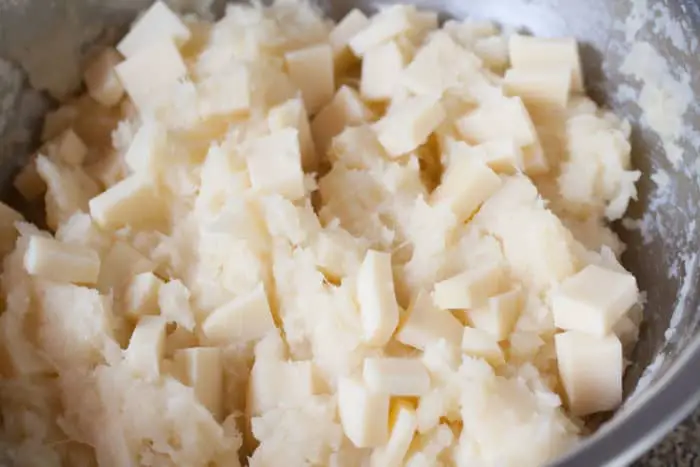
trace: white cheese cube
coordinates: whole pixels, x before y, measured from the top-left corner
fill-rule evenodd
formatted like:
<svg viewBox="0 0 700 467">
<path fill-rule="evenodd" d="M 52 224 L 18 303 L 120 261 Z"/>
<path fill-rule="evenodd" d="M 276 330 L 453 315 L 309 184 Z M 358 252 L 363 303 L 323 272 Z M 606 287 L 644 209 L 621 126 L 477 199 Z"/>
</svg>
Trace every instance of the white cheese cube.
<svg viewBox="0 0 700 467">
<path fill-rule="evenodd" d="M 335 91 L 333 51 L 329 44 L 320 44 L 284 54 L 290 79 L 300 89 L 306 109 L 309 115 L 313 115 L 331 100 Z"/>
<path fill-rule="evenodd" d="M 152 261 L 130 245 L 122 241 L 116 241 L 111 247 L 104 257 L 98 280 L 98 287 L 102 292 L 107 292 L 111 289 L 118 289 L 131 280 L 133 276 L 141 273 L 153 271 L 156 266 Z"/>
<path fill-rule="evenodd" d="M 318 384 L 314 364 L 310 361 L 281 361 L 265 358 L 256 358 L 250 377 L 248 393 L 247 407 L 250 416 L 259 416 L 273 409 L 280 407 L 294 407 L 303 406 L 311 397 L 319 392 Z"/>
<path fill-rule="evenodd" d="M 370 121 L 373 117 L 373 113 L 365 104 L 361 99 L 357 91 L 347 86 L 341 86 L 336 93 L 331 102 L 320 111 L 314 118 L 311 125 L 311 129 L 317 150 L 322 154 L 326 153 L 334 137 L 341 133 L 348 126 L 355 126 Z"/>
<path fill-rule="evenodd" d="M 420 396 L 428 392 L 430 388 L 430 377 L 424 364 L 419 359 L 403 358 L 368 358 L 364 360 L 363 375 L 365 386 L 374 391 L 388 394 L 392 396 Z"/>
<path fill-rule="evenodd" d="M 135 174 L 119 182 L 101 194 L 93 198 L 89 202 L 90 214 L 99 226 L 108 230 L 121 228 L 127 226 L 138 228 L 154 227 L 162 224 L 167 213 L 166 209 L 153 184 L 145 177 Z"/>
<path fill-rule="evenodd" d="M 372 17 L 369 24 L 364 28 L 355 34 L 349 41 L 349 45 L 354 54 L 361 58 L 368 51 L 381 44 L 392 39 L 397 36 L 410 30 L 412 26 L 411 19 L 412 8 L 404 5 L 394 5 L 383 10 L 378 14 Z"/>
<path fill-rule="evenodd" d="M 217 421 L 221 421 L 223 417 L 224 403 L 224 378 L 221 349 L 215 348 L 196 347 L 194 348 L 180 349 L 174 352 L 174 363 L 183 383 L 193 388 L 195 395 L 201 404 L 206 407 Z"/>
<path fill-rule="evenodd" d="M 444 310 L 470 309 L 484 304 L 488 298 L 499 293 L 503 288 L 506 277 L 503 265 L 497 262 L 480 264 L 477 268 L 469 269 L 462 273 L 434 284 L 433 300 L 438 307 Z"/>
<path fill-rule="evenodd" d="M 302 168 L 307 172 L 314 172 L 318 167 L 318 160 L 309 122 L 309 119 L 302 100 L 297 97 L 284 103 L 270 110 L 267 117 L 269 129 L 273 132 L 287 128 L 292 128 L 297 130 L 301 154 Z"/>
<path fill-rule="evenodd" d="M 222 345 L 246 342 L 260 339 L 270 332 L 276 329 L 266 294 L 264 286 L 261 284 L 246 295 L 240 296 L 223 305 L 211 312 L 202 325 L 202 331 L 207 340 L 216 345 Z"/>
<path fill-rule="evenodd" d="M 145 272 L 133 276 L 125 292 L 124 299 L 125 315 L 133 317 L 139 317 L 145 315 L 156 315 L 159 313 L 158 300 L 158 295 L 160 288 L 164 283 L 161 279 L 151 272 Z"/>
<path fill-rule="evenodd" d="M 338 229 L 337 231 L 325 231 L 320 233 L 316 239 L 312 247 L 314 253 L 316 265 L 330 281 L 340 283 L 343 278 L 350 274 L 354 274 L 360 267 L 364 254 L 363 249 L 347 231 Z"/>
<path fill-rule="evenodd" d="M 122 62 L 122 58 L 117 51 L 111 48 L 107 48 L 94 58 L 88 65 L 84 73 L 84 79 L 89 95 L 97 102 L 106 107 L 112 107 L 120 102 L 124 94 L 124 89 L 116 73 L 115 68 L 118 64 Z"/>
<path fill-rule="evenodd" d="M 288 128 L 274 132 L 270 135 L 256 139 L 245 144 L 240 150 L 246 157 L 251 181 L 253 188 L 261 193 L 277 193 L 293 201 L 301 198 L 305 195 L 304 180 L 304 174 L 302 169 L 298 130 Z"/>
<path fill-rule="evenodd" d="M 469 327 L 465 327 L 463 334 L 462 344 L 461 348 L 464 353 L 475 358 L 481 358 L 490 364 L 495 367 L 505 363 L 505 358 L 503 352 L 496 339 L 491 335 L 484 331 Z"/>
<path fill-rule="evenodd" d="M 158 293 L 158 304 L 161 315 L 170 323 L 175 323 L 179 326 L 189 331 L 193 331 L 195 327 L 195 317 L 190 302 L 191 294 L 187 287 L 179 280 L 171 280 L 160 287 Z"/>
<path fill-rule="evenodd" d="M 529 69 L 546 70 L 563 66 L 569 69 L 571 74 L 571 89 L 576 92 L 582 92 L 584 88 L 582 69 L 576 40 L 572 38 L 539 38 L 515 34 L 510 36 L 509 43 L 509 50 L 511 67 L 521 69 Z"/>
<path fill-rule="evenodd" d="M 448 203 L 460 223 L 470 219 L 478 209 L 487 199 L 498 191 L 501 186 L 501 178 L 483 162 L 467 155 L 467 157 L 457 157 L 452 160 L 445 174 L 441 183 L 432 195 L 432 204 Z"/>
<path fill-rule="evenodd" d="M 125 352 L 125 359 L 128 364 L 134 373 L 143 378 L 151 380 L 155 380 L 159 378 L 161 371 L 161 361 L 163 360 L 165 348 L 166 322 L 164 318 L 157 316 L 144 316 L 139 321 L 130 339 L 129 344 Z"/>
<path fill-rule="evenodd" d="M 459 320 L 449 312 L 437 309 L 428 293 L 420 291 L 408 309 L 406 318 L 396 334 L 396 339 L 404 344 L 424 351 L 427 346 L 440 340 L 445 340 L 451 347 L 459 347 L 462 338 L 463 327 Z"/>
<path fill-rule="evenodd" d="M 532 145 L 538 141 L 536 130 L 528 111 L 519 97 L 510 97 L 506 98 L 495 98 L 483 103 L 476 109 L 459 118 L 455 123 L 458 131 L 465 140 L 473 145 L 506 138 L 510 138 L 521 147 Z"/>
<path fill-rule="evenodd" d="M 602 337 L 597 337 L 574 331 L 570 331 L 555 335 L 555 345 L 559 374 L 566 393 L 569 410 L 576 416 L 582 416 L 616 409 L 622 401 L 623 351 L 619 339 L 613 335 Z"/>
<path fill-rule="evenodd" d="M 442 123 L 446 116 L 445 110 L 439 100 L 427 96 L 411 97 L 393 107 L 380 121 L 374 125 L 380 142 L 390 156 L 399 157 L 415 149 L 422 144 L 426 142 L 431 133 Z"/>
<path fill-rule="evenodd" d="M 151 118 L 147 118 L 138 129 L 124 157 L 124 160 L 128 168 L 134 173 L 142 175 L 146 177 L 155 176 L 166 167 L 165 161 L 166 157 L 166 150 L 167 136 L 166 131 L 159 122 Z"/>
<path fill-rule="evenodd" d="M 483 143 L 473 148 L 476 152 L 477 156 L 487 164 L 494 172 L 511 175 L 522 169 L 523 153 L 522 149 L 511 139 L 502 139 L 500 140 L 495 140 Z"/>
<path fill-rule="evenodd" d="M 352 9 L 333 29 L 329 35 L 329 41 L 333 51 L 336 71 L 341 71 L 348 67 L 352 60 L 352 54 L 349 48 L 349 42 L 351 38 L 366 27 L 369 23 L 369 19 L 359 9 Z"/>
<path fill-rule="evenodd" d="M 541 106 L 565 109 L 568 103 L 571 87 L 571 69 L 567 67 L 553 68 L 513 68 L 508 70 L 504 76 L 503 87 L 507 95 L 520 97 L 526 104 L 534 107 Z"/>
<path fill-rule="evenodd" d="M 370 250 L 366 254 L 357 276 L 357 297 L 360 307 L 360 312 L 364 335 L 364 340 L 371 345 L 382 346 L 388 342 L 395 330 L 399 320 L 399 310 L 395 294 L 391 258 L 391 254 Z"/>
<path fill-rule="evenodd" d="M 100 271 L 100 258 L 97 252 L 89 248 L 72 244 L 65 244 L 53 239 L 36 236 L 31 236 L 24 257 L 24 267 L 30 275 L 58 282 L 68 282 L 84 284 L 93 284 L 97 282 Z"/>
<path fill-rule="evenodd" d="M 601 337 L 609 333 L 613 327 L 622 317 L 638 300 L 638 290 L 635 278 L 632 274 L 613 271 L 594 265 L 589 265 L 580 272 L 564 281 L 551 297 L 552 308 L 555 324 L 559 329 L 584 332 Z"/>
<path fill-rule="evenodd" d="M 372 453 L 370 460 L 370 467 L 401 467 L 411 445 L 417 426 L 417 418 L 415 409 L 408 404 L 403 403 L 392 408 L 391 418 L 390 422 L 391 428 L 389 439 L 386 445 L 376 448 Z"/>
<path fill-rule="evenodd" d="M 85 144 L 72 129 L 67 129 L 58 137 L 51 141 L 49 154 L 52 156 L 69 165 L 78 166 L 83 163 L 88 153 L 88 149 Z"/>
<path fill-rule="evenodd" d="M 115 70 L 124 88 L 141 114 L 152 112 L 158 109 L 171 98 L 179 82 L 187 76 L 187 68 L 180 54 L 174 44 L 169 41 L 161 41 L 150 45 L 118 65 Z"/>
<path fill-rule="evenodd" d="M 228 66 L 226 70 L 206 78 L 199 83 L 197 89 L 200 113 L 204 117 L 220 116 L 233 117 L 245 116 L 250 111 L 253 88 L 250 69 L 244 63 L 235 63 Z"/>
<path fill-rule="evenodd" d="M 189 29 L 179 17 L 162 1 L 158 0 L 137 20 L 129 32 L 120 42 L 117 46 L 118 51 L 123 55 L 128 58 L 147 48 L 154 43 L 165 40 L 170 41 L 179 46 L 183 45 L 191 38 L 191 33 Z"/>
<path fill-rule="evenodd" d="M 338 384 L 338 413 L 344 433 L 357 448 L 364 448 L 382 446 L 387 442 L 388 438 L 390 399 L 388 395 L 375 392 L 371 390 L 358 381 L 348 378 L 341 378 Z"/>
<path fill-rule="evenodd" d="M 407 63 L 407 58 L 399 46 L 397 42 L 393 40 L 377 46 L 366 52 L 363 58 L 360 87 L 361 94 L 364 99 L 370 101 L 382 101 L 391 99 L 395 93 L 404 68 Z"/>
<path fill-rule="evenodd" d="M 500 342 L 507 339 L 512 331 L 519 316 L 523 299 L 521 290 L 516 289 L 489 298 L 486 307 L 470 310 L 468 313 L 468 318 L 474 328 L 486 332 Z"/>
</svg>

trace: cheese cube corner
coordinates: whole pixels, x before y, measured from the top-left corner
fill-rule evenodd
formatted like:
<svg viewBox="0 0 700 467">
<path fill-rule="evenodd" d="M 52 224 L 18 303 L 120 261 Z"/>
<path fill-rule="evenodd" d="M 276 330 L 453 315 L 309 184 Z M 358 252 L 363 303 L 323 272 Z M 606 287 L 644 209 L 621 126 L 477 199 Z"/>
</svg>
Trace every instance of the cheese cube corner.
<svg viewBox="0 0 700 467">
<path fill-rule="evenodd" d="M 395 5 L 384 10 L 371 18 L 369 24 L 349 39 L 349 46 L 355 55 L 359 57 L 363 57 L 367 51 L 408 31 L 412 28 L 411 17 L 412 9 L 404 5 Z"/>
<path fill-rule="evenodd" d="M 118 52 L 111 48 L 107 48 L 97 55 L 87 66 L 84 73 L 84 79 L 89 95 L 97 102 L 106 107 L 112 107 L 118 104 L 124 95 L 124 88 L 116 73 L 115 69 L 118 64 L 122 62 L 122 58 Z"/>
<path fill-rule="evenodd" d="M 407 316 L 396 334 L 396 339 L 403 344 L 422 350 L 434 343 L 444 340 L 450 347 L 459 347 L 463 332 L 463 326 L 460 321 L 449 312 L 437 309 L 429 293 L 421 291 L 413 300 L 407 312 Z"/>
<path fill-rule="evenodd" d="M 380 142 L 390 156 L 399 157 L 414 150 L 426 142 L 429 136 L 442 122 L 446 116 L 445 110 L 439 100 L 428 96 L 419 96 L 408 98 L 395 106 L 380 120 L 374 125 Z"/>
<path fill-rule="evenodd" d="M 457 275 L 434 284 L 433 300 L 438 307 L 444 310 L 466 310 L 483 305 L 488 298 L 499 293 L 503 288 L 505 281 L 505 271 L 502 264 L 498 262 L 486 263 Z"/>
<path fill-rule="evenodd" d="M 269 135 L 247 142 L 242 149 L 242 153 L 246 156 L 251 182 L 254 189 L 265 194 L 277 193 L 293 201 L 304 197 L 305 190 L 298 130 L 287 128 L 275 132 Z"/>
<path fill-rule="evenodd" d="M 335 90 L 334 73 L 333 50 L 329 44 L 319 44 L 285 54 L 285 59 L 289 76 L 292 82 L 300 89 L 308 114 L 313 115 L 331 100 Z"/>
<path fill-rule="evenodd" d="M 418 424 L 417 414 L 415 408 L 408 404 L 392 404 L 390 411 L 390 432 L 389 439 L 386 445 L 374 449 L 370 458 L 370 467 L 401 467 L 412 443 Z"/>
<path fill-rule="evenodd" d="M 373 117 L 373 113 L 365 104 L 361 99 L 357 91 L 347 86 L 341 86 L 336 93 L 331 102 L 322 109 L 314 118 L 311 125 L 311 129 L 316 148 L 321 154 L 325 154 L 330 146 L 333 139 L 343 131 L 347 126 L 355 126 L 370 121 Z"/>
<path fill-rule="evenodd" d="M 313 172 L 318 169 L 318 160 L 315 147 L 308 115 L 301 99 L 297 98 L 288 101 L 270 110 L 267 117 L 269 129 L 273 132 L 287 128 L 296 129 L 298 133 L 299 145 L 301 153 L 302 168 L 307 172 Z"/>
<path fill-rule="evenodd" d="M 534 108 L 541 107 L 560 109 L 565 109 L 568 103 L 571 89 L 571 69 L 567 67 L 554 67 L 545 69 L 514 68 L 507 70 L 504 77 L 503 86 L 506 93 L 511 96 L 518 96 L 528 105 Z"/>
<path fill-rule="evenodd" d="M 139 317 L 145 315 L 155 315 L 159 314 L 158 301 L 159 288 L 165 283 L 152 272 L 144 272 L 133 276 L 128 285 L 124 297 L 125 315 L 133 317 Z"/>
<path fill-rule="evenodd" d="M 366 254 L 357 276 L 357 297 L 360 307 L 360 312 L 365 341 L 371 345 L 382 346 L 386 344 L 394 333 L 399 320 L 399 308 L 396 300 L 391 259 L 391 254 L 370 250 Z"/>
<path fill-rule="evenodd" d="M 116 229 L 128 226 L 136 228 L 155 226 L 161 225 L 167 216 L 166 208 L 154 185 L 148 178 L 134 174 L 112 186 L 108 190 L 93 198 L 89 202 L 90 214 L 98 225 L 105 229 Z"/>
<path fill-rule="evenodd" d="M 131 368 L 134 373 L 141 377 L 152 380 L 159 378 L 161 371 L 161 363 L 164 357 L 166 329 L 166 319 L 156 316 L 144 316 L 139 321 L 130 339 L 129 344 L 125 352 L 125 360 Z"/>
<path fill-rule="evenodd" d="M 24 257 L 24 268 L 30 275 L 58 282 L 69 282 L 81 284 L 95 284 L 98 279 L 101 264 L 99 254 L 91 249 L 79 245 L 65 244 L 53 239 L 37 236 L 31 236 Z"/>
<path fill-rule="evenodd" d="M 220 348 L 195 347 L 176 350 L 173 358 L 176 370 L 183 379 L 183 383 L 193 388 L 195 395 L 201 404 L 207 408 L 218 422 L 223 419 L 224 401 L 224 376 L 222 358 L 222 352 Z"/>
<path fill-rule="evenodd" d="M 500 342 L 506 340 L 512 331 L 519 316 L 523 299 L 521 290 L 517 289 L 488 298 L 487 306 L 471 310 L 467 313 L 469 320 L 474 328 L 486 332 Z"/>
<path fill-rule="evenodd" d="M 353 9 L 343 17 L 343 18 L 332 30 L 329 35 L 329 41 L 333 51 L 336 71 L 342 71 L 348 67 L 353 61 L 353 57 L 349 47 L 349 43 L 350 39 L 367 26 L 370 22 L 364 13 L 357 9 Z"/>
<path fill-rule="evenodd" d="M 350 378 L 342 378 L 338 383 L 338 410 L 341 423 L 344 433 L 356 447 L 361 448 L 377 447 L 385 444 L 388 438 L 390 398 L 387 394 L 383 394 L 372 391 L 360 382 Z"/>
<path fill-rule="evenodd" d="M 179 17 L 162 1 L 158 0 L 137 20 L 125 37 L 121 40 L 117 46 L 117 50 L 124 56 L 128 58 L 147 48 L 154 43 L 165 40 L 180 46 L 184 45 L 191 37 L 191 33 L 189 29 Z"/>
<path fill-rule="evenodd" d="M 469 356 L 483 359 L 491 365 L 495 367 L 499 366 L 505 363 L 505 359 L 503 351 L 499 345 L 496 338 L 484 331 L 469 327 L 465 327 L 463 332 L 462 351 Z"/>
<path fill-rule="evenodd" d="M 364 382 L 368 388 L 376 392 L 384 393 L 393 396 L 413 396 L 418 397 L 428 392 L 430 388 L 430 377 L 426 368 L 421 360 L 409 358 L 366 358 L 363 365 L 363 374 Z"/>
<path fill-rule="evenodd" d="M 570 71 L 571 89 L 576 92 L 582 92 L 584 88 L 583 76 L 577 41 L 573 38 L 542 38 L 513 34 L 509 40 L 509 51 L 511 67 L 521 69 L 534 69 L 545 70 L 554 68 L 567 67 Z"/>
<path fill-rule="evenodd" d="M 368 101 L 383 101 L 390 100 L 395 93 L 401 77 L 403 70 L 407 63 L 407 57 L 401 49 L 396 41 L 392 40 L 368 50 L 363 57 L 360 86 L 360 91 L 363 98 Z"/>
</svg>

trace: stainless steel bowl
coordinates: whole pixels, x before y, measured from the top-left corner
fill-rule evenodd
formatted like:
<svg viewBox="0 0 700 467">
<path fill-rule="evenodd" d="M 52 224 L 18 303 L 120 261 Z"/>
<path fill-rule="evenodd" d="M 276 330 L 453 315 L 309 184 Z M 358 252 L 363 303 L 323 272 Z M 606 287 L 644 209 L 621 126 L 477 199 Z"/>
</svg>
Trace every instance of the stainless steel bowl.
<svg viewBox="0 0 700 467">
<path fill-rule="evenodd" d="M 667 102 L 661 127 L 679 115 L 683 130 L 660 129 L 640 109 L 640 92 L 645 84 L 619 71 L 635 42 L 644 41 L 656 50 L 664 63 L 646 62 L 652 75 L 666 64 L 671 72 L 644 92 L 667 88 L 672 99 L 676 82 L 692 95 L 700 95 L 700 82 L 687 79 L 700 72 L 697 35 L 700 30 L 700 3 L 690 0 L 409 0 L 423 8 L 436 9 L 448 16 L 493 19 L 508 27 L 524 28 L 539 36 L 573 35 L 583 42 L 582 54 L 590 93 L 595 99 L 636 123 L 633 132 L 633 161 L 644 174 L 640 184 L 640 200 L 631 207 L 630 218 L 645 218 L 643 230 L 618 230 L 630 247 L 623 258 L 627 267 L 634 271 L 647 295 L 644 324 L 625 379 L 626 403 L 604 427 L 555 465 L 584 467 L 627 464 L 647 450 L 694 408 L 700 399 L 700 318 L 695 255 L 700 247 L 696 222 L 700 200 L 700 165 L 697 161 L 700 138 L 693 128 L 700 125 L 700 109 L 693 101 L 682 113 Z M 66 96 L 78 88 L 81 59 L 93 43 L 112 41 L 150 1 L 146 0 L 0 0 L 0 186 L 8 186 L 11 175 L 26 159 L 39 131 L 41 114 L 55 102 L 52 98 Z M 370 11 L 382 2 L 370 0 L 318 0 L 331 16 L 339 18 L 354 5 Z M 216 14 L 222 5 L 219 0 L 181 0 L 169 2 L 182 10 Z M 665 153 L 671 138 L 682 151 L 683 162 L 673 167 Z"/>
</svg>

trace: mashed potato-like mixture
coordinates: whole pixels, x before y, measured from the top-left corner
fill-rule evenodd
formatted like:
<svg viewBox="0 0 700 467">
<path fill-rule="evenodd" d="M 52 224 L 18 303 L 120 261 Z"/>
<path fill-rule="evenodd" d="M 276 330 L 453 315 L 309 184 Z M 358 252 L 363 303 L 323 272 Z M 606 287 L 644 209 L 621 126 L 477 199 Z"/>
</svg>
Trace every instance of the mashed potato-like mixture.
<svg viewBox="0 0 700 467">
<path fill-rule="evenodd" d="M 306 466 L 537 466 L 557 457 L 585 434 L 582 416 L 615 409 L 621 403 L 625 348 L 636 342 L 639 294 L 635 278 L 617 262 L 624 246 L 606 224 L 623 216 L 640 173 L 630 169 L 629 125 L 586 98 L 576 41 L 503 34 L 490 23 L 449 21 L 439 28 L 436 13 L 392 5 L 369 17 L 354 9 L 336 25 L 304 2 L 279 0 L 271 6 L 231 5 L 218 23 L 176 15 L 162 3 L 154 4 L 116 47 L 95 54 L 85 68 L 86 93 L 46 116 L 42 146 L 14 182 L 29 205 L 45 205 L 46 229 L 40 230 L 6 205 L 0 206 L 3 312 L 0 316 L 0 461 L 20 466 Z"/>
</svg>

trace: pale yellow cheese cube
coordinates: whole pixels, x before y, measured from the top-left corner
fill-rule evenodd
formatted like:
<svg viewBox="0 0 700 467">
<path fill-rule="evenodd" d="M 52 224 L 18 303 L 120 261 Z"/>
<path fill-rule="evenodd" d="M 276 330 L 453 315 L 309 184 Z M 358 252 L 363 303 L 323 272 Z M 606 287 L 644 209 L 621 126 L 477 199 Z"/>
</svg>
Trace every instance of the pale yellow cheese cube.
<svg viewBox="0 0 700 467">
<path fill-rule="evenodd" d="M 97 102 L 106 107 L 112 107 L 118 104 L 124 95 L 124 88 L 116 73 L 115 68 L 118 64 L 122 62 L 122 58 L 118 52 L 111 48 L 107 48 L 97 55 L 87 66 L 84 73 L 84 79 L 89 95 Z"/>
<path fill-rule="evenodd" d="M 411 347 L 423 350 L 430 344 L 443 340 L 453 347 L 458 347 L 462 339 L 463 327 L 459 320 L 449 312 L 437 309 L 428 293 L 421 291 L 412 302 L 407 312 L 407 316 L 396 334 L 396 339 L 400 342 Z"/>
<path fill-rule="evenodd" d="M 72 129 L 67 129 L 59 136 L 49 143 L 49 154 L 61 161 L 69 165 L 77 166 L 82 164 L 88 154 L 88 149 L 85 144 Z"/>
<path fill-rule="evenodd" d="M 505 359 L 503 351 L 495 337 L 484 331 L 466 326 L 464 329 L 461 348 L 464 353 L 472 357 L 483 359 L 491 365 L 495 367 L 499 366 L 505 363 Z"/>
<path fill-rule="evenodd" d="M 156 266 L 152 261 L 126 242 L 122 241 L 116 241 L 104 256 L 98 280 L 98 288 L 106 293 L 111 289 L 118 289 L 128 282 L 134 276 L 141 273 L 153 271 Z"/>
<path fill-rule="evenodd" d="M 165 350 L 166 320 L 158 316 L 144 316 L 139 321 L 131 337 L 124 356 L 126 361 L 134 373 L 143 378 L 151 380 L 155 380 L 160 377 L 161 369 L 161 363 L 163 359 Z"/>
<path fill-rule="evenodd" d="M 174 323 L 188 331 L 193 331 L 196 324 L 194 313 L 190 302 L 191 294 L 188 288 L 179 280 L 175 279 L 161 285 L 158 291 L 158 304 L 161 315 L 170 323 Z"/>
<path fill-rule="evenodd" d="M 135 317 L 139 317 L 145 315 L 156 315 L 159 313 L 158 300 L 158 295 L 160 288 L 164 283 L 161 279 L 151 272 L 144 272 L 133 276 L 124 294 L 124 300 L 125 312 L 128 316 Z"/>
<path fill-rule="evenodd" d="M 400 83 L 399 83 L 403 70 L 407 63 L 407 58 L 397 42 L 392 40 L 374 47 L 365 53 L 363 59 L 360 86 L 360 91 L 363 98 L 368 101 L 383 101 L 391 99 Z"/>
<path fill-rule="evenodd" d="M 386 445 L 377 448 L 373 450 L 370 460 L 370 467 L 401 467 L 408 451 L 417 428 L 417 417 L 415 409 L 409 404 L 403 403 L 392 408 L 389 439 Z"/>
<path fill-rule="evenodd" d="M 307 172 L 314 172 L 318 167 L 318 160 L 307 112 L 301 99 L 297 98 L 288 101 L 270 110 L 267 117 L 269 129 L 273 132 L 287 128 L 292 128 L 297 130 L 301 154 L 302 168 Z M 324 112 L 322 110 L 319 115 Z"/>
<path fill-rule="evenodd" d="M 256 358 L 250 377 L 248 393 L 248 412 L 250 416 L 259 416 L 270 410 L 280 407 L 289 407 L 302 406 L 312 396 L 319 392 L 318 382 L 313 361 L 282 361 L 269 358 Z"/>
<path fill-rule="evenodd" d="M 31 236 L 24 257 L 24 266 L 27 272 L 31 275 L 58 282 L 69 282 L 83 284 L 95 284 L 98 279 L 101 264 L 99 255 L 92 249 L 77 245 L 62 243 L 54 239 L 37 236 Z"/>
<path fill-rule="evenodd" d="M 202 117 L 238 117 L 245 116 L 250 111 L 254 86 L 252 82 L 250 69 L 244 63 L 236 63 L 228 66 L 224 71 L 207 77 L 198 84 L 197 91 L 199 102 L 199 109 Z"/>
<path fill-rule="evenodd" d="M 416 149 L 422 144 L 426 142 L 431 133 L 442 123 L 446 116 L 445 110 L 439 100 L 428 96 L 420 96 L 416 97 L 410 97 L 393 107 L 375 126 L 379 141 L 391 157 L 398 157 Z"/>
<path fill-rule="evenodd" d="M 565 67 L 570 70 L 570 79 L 572 91 L 581 92 L 585 89 L 577 41 L 572 38 L 540 38 L 515 34 L 510 36 L 509 43 L 509 51 L 511 66 L 517 68 L 544 70 L 555 68 Z"/>
<path fill-rule="evenodd" d="M 325 154 L 329 147 L 334 137 L 338 135 L 348 126 L 355 126 L 370 121 L 373 117 L 373 113 L 365 104 L 361 99 L 357 91 L 347 86 L 341 86 L 336 93 L 331 102 L 322 109 L 314 118 L 311 124 L 311 129 L 316 148 L 321 154 Z"/>
<path fill-rule="evenodd" d="M 609 333 L 613 327 L 638 300 L 638 290 L 636 280 L 632 274 L 613 271 L 594 265 L 590 265 L 575 275 L 566 279 L 552 295 L 551 300 L 554 323 L 558 328 L 570 331 L 580 331 L 601 337 Z"/>
<path fill-rule="evenodd" d="M 329 35 L 329 41 L 333 51 L 336 71 L 341 71 L 348 67 L 352 62 L 352 54 L 349 48 L 349 40 L 369 24 L 369 20 L 364 13 L 357 9 L 353 9 L 343 17 L 343 18 L 333 29 Z"/>
<path fill-rule="evenodd" d="M 193 347 L 195 348 L 180 349 L 175 351 L 173 359 L 178 372 L 182 379 L 183 383 L 193 388 L 195 395 L 201 404 L 205 406 L 217 421 L 222 421 L 224 413 L 224 376 L 221 349 L 217 348 Z"/>
<path fill-rule="evenodd" d="M 350 378 L 341 378 L 338 384 L 338 413 L 344 433 L 357 448 L 364 448 L 382 446 L 387 442 L 388 438 L 390 399 L 389 395 L 374 392 L 358 381 Z"/>
<path fill-rule="evenodd" d="M 266 294 L 264 286 L 261 284 L 249 293 L 238 297 L 212 311 L 202 325 L 202 331 L 207 340 L 216 345 L 222 345 L 247 342 L 259 339 L 276 329 Z"/>
<path fill-rule="evenodd" d="M 366 358 L 363 365 L 363 377 L 365 385 L 370 389 L 374 391 L 388 394 L 392 396 L 420 396 L 428 392 L 430 388 L 430 377 L 424 364 L 419 359 L 407 358 L 385 358 Z"/>
<path fill-rule="evenodd" d="M 519 97 L 494 98 L 483 103 L 476 109 L 459 118 L 455 123 L 460 134 L 468 143 L 477 144 L 505 138 L 510 138 L 521 147 L 528 146 L 538 141 L 536 130 L 528 111 Z"/>
<path fill-rule="evenodd" d="M 167 212 L 163 202 L 152 182 L 144 177 L 137 174 L 128 177 L 89 201 L 90 214 L 99 226 L 106 229 L 116 229 L 127 226 L 142 228 L 160 225 L 166 218 Z"/>
<path fill-rule="evenodd" d="M 541 106 L 565 109 L 568 103 L 571 89 L 571 69 L 566 67 L 553 68 L 514 68 L 507 70 L 504 77 L 503 86 L 506 93 L 511 96 L 518 96 L 528 105 L 535 107 Z"/>
<path fill-rule="evenodd" d="M 369 345 L 383 346 L 388 342 L 395 330 L 399 320 L 399 310 L 395 294 L 391 258 L 391 254 L 369 249 L 357 274 L 357 299 L 360 306 L 360 313 L 363 329 L 363 338 Z"/>
<path fill-rule="evenodd" d="M 483 263 L 477 267 L 469 269 L 462 273 L 435 284 L 433 295 L 433 299 L 436 305 L 443 310 L 458 309 L 470 309 L 484 304 L 488 298 L 499 293 L 504 287 L 506 277 L 503 265 L 497 262 Z"/>
<path fill-rule="evenodd" d="M 354 54 L 361 58 L 369 50 L 410 30 L 412 26 L 411 17 L 414 10 L 412 7 L 401 5 L 395 5 L 386 8 L 376 15 L 372 17 L 368 25 L 355 34 L 349 41 L 349 45 Z"/>
<path fill-rule="evenodd" d="M 331 100 L 335 91 L 333 51 L 329 44 L 321 44 L 290 52 L 284 55 L 290 79 L 300 89 L 306 109 L 309 115 L 313 115 Z"/>
<path fill-rule="evenodd" d="M 521 310 L 523 298 L 521 290 L 515 289 L 489 298 L 485 307 L 475 309 L 468 311 L 468 318 L 474 328 L 485 332 L 492 336 L 500 342 L 507 339 L 512 331 L 519 316 Z"/>
<path fill-rule="evenodd" d="M 166 167 L 166 152 L 167 134 L 161 123 L 151 118 L 146 118 L 137 131 L 124 157 L 124 161 L 132 173 L 136 173 L 148 177 L 156 175 Z"/>
<path fill-rule="evenodd" d="M 158 0 L 136 21 L 127 35 L 121 40 L 117 46 L 117 50 L 126 57 L 130 57 L 147 48 L 154 43 L 165 40 L 170 41 L 180 46 L 185 44 L 191 37 L 191 32 L 185 23 L 162 1 Z"/>
<path fill-rule="evenodd" d="M 277 193 L 293 201 L 301 198 L 305 195 L 304 174 L 302 169 L 298 130 L 287 128 L 275 132 L 269 135 L 247 142 L 240 150 L 246 156 L 251 182 L 254 189 L 261 193 Z"/>
<path fill-rule="evenodd" d="M 503 139 L 485 142 L 475 147 L 483 161 L 495 172 L 512 175 L 523 168 L 523 152 L 513 139 Z"/>
<path fill-rule="evenodd" d="M 565 391 L 569 409 L 573 415 L 582 416 L 616 409 L 622 401 L 622 378 L 624 366 L 622 345 L 616 335 L 610 335 L 603 337 L 597 337 L 575 331 L 570 331 L 555 335 L 555 345 L 559 374 Z"/>
</svg>

